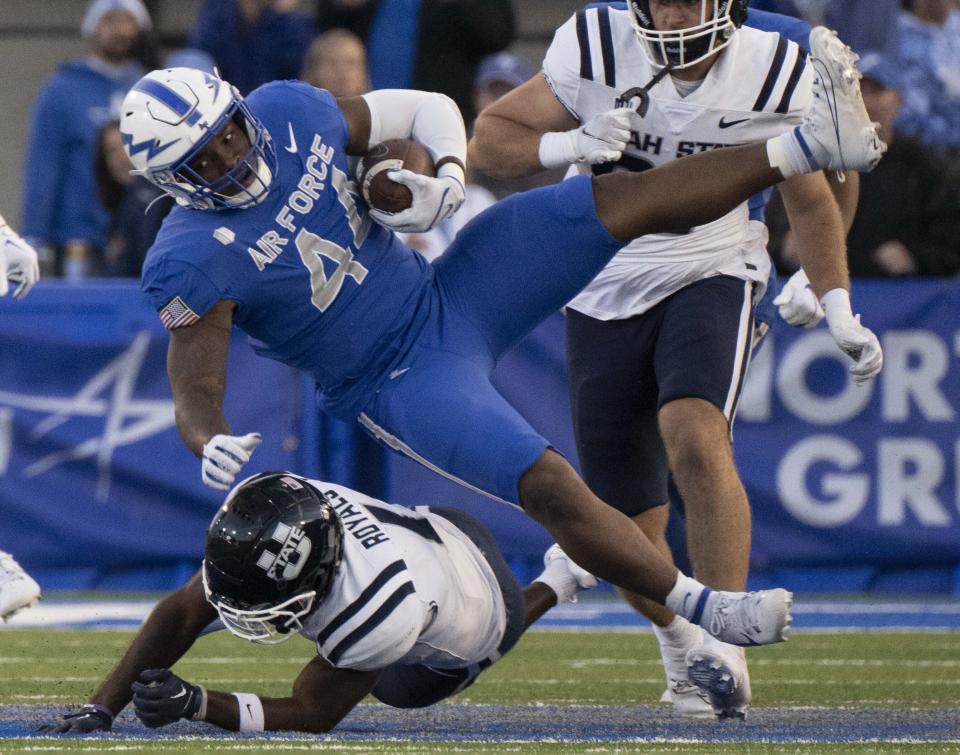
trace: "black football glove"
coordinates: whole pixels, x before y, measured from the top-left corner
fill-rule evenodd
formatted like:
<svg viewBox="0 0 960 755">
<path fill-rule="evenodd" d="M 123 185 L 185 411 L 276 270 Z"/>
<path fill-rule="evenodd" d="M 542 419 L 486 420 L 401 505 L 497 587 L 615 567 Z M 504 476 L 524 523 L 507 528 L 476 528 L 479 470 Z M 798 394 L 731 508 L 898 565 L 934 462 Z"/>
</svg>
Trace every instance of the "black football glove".
<svg viewBox="0 0 960 755">
<path fill-rule="evenodd" d="M 193 719 L 200 710 L 205 693 L 203 687 L 191 684 L 181 679 L 168 669 L 150 669 L 142 671 L 138 681 L 132 684 L 133 696 L 133 703 L 137 717 L 149 728 L 155 728 L 170 724 L 182 719 Z"/>
<path fill-rule="evenodd" d="M 106 707 L 94 704 L 86 704 L 75 711 L 66 714 L 57 722 L 40 726 L 37 731 L 53 733 L 85 734 L 100 731 L 111 731 L 114 716 Z"/>
</svg>

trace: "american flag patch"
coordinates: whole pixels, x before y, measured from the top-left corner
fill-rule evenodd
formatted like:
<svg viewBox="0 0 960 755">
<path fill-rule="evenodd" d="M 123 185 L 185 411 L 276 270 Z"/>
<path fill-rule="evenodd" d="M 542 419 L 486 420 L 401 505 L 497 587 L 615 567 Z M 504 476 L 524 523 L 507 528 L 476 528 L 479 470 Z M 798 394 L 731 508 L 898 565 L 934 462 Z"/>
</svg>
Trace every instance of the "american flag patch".
<svg viewBox="0 0 960 755">
<path fill-rule="evenodd" d="M 172 329 L 193 324 L 199 319 L 199 316 L 189 308 L 185 303 L 178 295 L 166 305 L 159 313 L 160 318 L 164 326 L 168 329 Z"/>
</svg>

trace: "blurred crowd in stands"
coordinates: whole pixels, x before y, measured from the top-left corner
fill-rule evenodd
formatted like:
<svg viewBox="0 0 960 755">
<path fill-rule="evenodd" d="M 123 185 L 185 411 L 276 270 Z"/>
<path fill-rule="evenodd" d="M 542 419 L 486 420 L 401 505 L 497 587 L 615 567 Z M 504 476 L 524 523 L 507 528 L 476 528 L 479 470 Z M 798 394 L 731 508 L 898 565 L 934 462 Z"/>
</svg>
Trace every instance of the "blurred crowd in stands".
<svg viewBox="0 0 960 755">
<path fill-rule="evenodd" d="M 64 62 L 42 87 L 33 106 L 23 169 L 22 233 L 40 251 L 43 273 L 76 281 L 93 276 L 134 277 L 171 202 L 141 177 L 131 176 L 118 125 L 118 108 L 128 88 L 152 67 L 184 65 L 218 72 L 244 94 L 273 79 L 301 78 L 338 96 L 356 96 L 370 89 L 409 87 L 446 93 L 457 102 L 469 127 L 478 110 L 536 73 L 540 61 L 529 61 L 507 52 L 517 36 L 516 0 L 202 0 L 186 46 L 163 55 L 147 7 L 142 0 L 91 0 L 79 32 L 90 43 L 88 57 Z M 875 172 L 862 178 L 860 206 L 849 238 L 850 268 L 854 276 L 950 276 L 960 274 L 960 0 L 751 0 L 751 7 L 783 13 L 831 26 L 860 54 L 864 97 L 872 117 L 880 123 L 891 150 Z M 507 193 L 523 187 L 472 174 L 465 207 L 443 227 L 407 241 L 429 258 L 441 252 L 466 220 Z M 798 265 L 783 212 L 770 213 L 771 250 L 780 272 L 791 272 Z M 558 180 L 560 175 L 546 175 L 539 182 Z"/>
</svg>

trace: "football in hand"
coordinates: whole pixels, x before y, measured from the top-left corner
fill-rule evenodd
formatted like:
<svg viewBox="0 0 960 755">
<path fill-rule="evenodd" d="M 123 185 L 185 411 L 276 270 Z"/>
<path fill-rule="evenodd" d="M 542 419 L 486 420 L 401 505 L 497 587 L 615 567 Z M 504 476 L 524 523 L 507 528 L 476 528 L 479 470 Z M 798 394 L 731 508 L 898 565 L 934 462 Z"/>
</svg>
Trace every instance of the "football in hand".
<svg viewBox="0 0 960 755">
<path fill-rule="evenodd" d="M 358 180 L 363 198 L 369 206 L 386 212 L 397 213 L 410 207 L 412 200 L 411 190 L 404 185 L 390 179 L 386 173 L 390 170 L 404 168 L 412 172 L 435 178 L 436 172 L 434 162 L 428 150 L 418 142 L 408 139 L 392 139 L 373 146 L 362 158 L 357 169 Z"/>
</svg>

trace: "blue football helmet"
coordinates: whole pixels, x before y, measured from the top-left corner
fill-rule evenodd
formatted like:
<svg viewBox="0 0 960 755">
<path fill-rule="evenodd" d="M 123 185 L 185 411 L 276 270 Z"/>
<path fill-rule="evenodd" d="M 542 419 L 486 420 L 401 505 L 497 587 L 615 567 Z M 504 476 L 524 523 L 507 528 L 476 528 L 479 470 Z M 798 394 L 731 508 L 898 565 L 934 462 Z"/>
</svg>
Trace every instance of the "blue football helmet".
<svg viewBox="0 0 960 755">
<path fill-rule="evenodd" d="M 649 0 L 628 0 L 631 21 L 635 31 L 650 61 L 657 66 L 669 66 L 675 69 L 686 68 L 703 60 L 729 44 L 735 31 L 745 23 L 748 9 L 748 0 L 674 0 L 683 4 L 700 4 L 700 23 L 682 30 L 658 30 L 654 27 Z"/>
<path fill-rule="evenodd" d="M 122 104 L 120 128 L 124 147 L 135 168 L 134 173 L 143 176 L 176 199 L 182 206 L 205 210 L 246 207 L 256 204 L 267 195 L 277 169 L 276 152 L 269 134 L 257 117 L 252 113 L 237 89 L 214 74 L 191 68 L 171 68 L 152 71 L 140 79 L 132 88 Z M 204 180 L 190 164 L 232 119 L 245 131 L 251 146 L 245 156 L 225 174 L 212 181 Z"/>
</svg>

